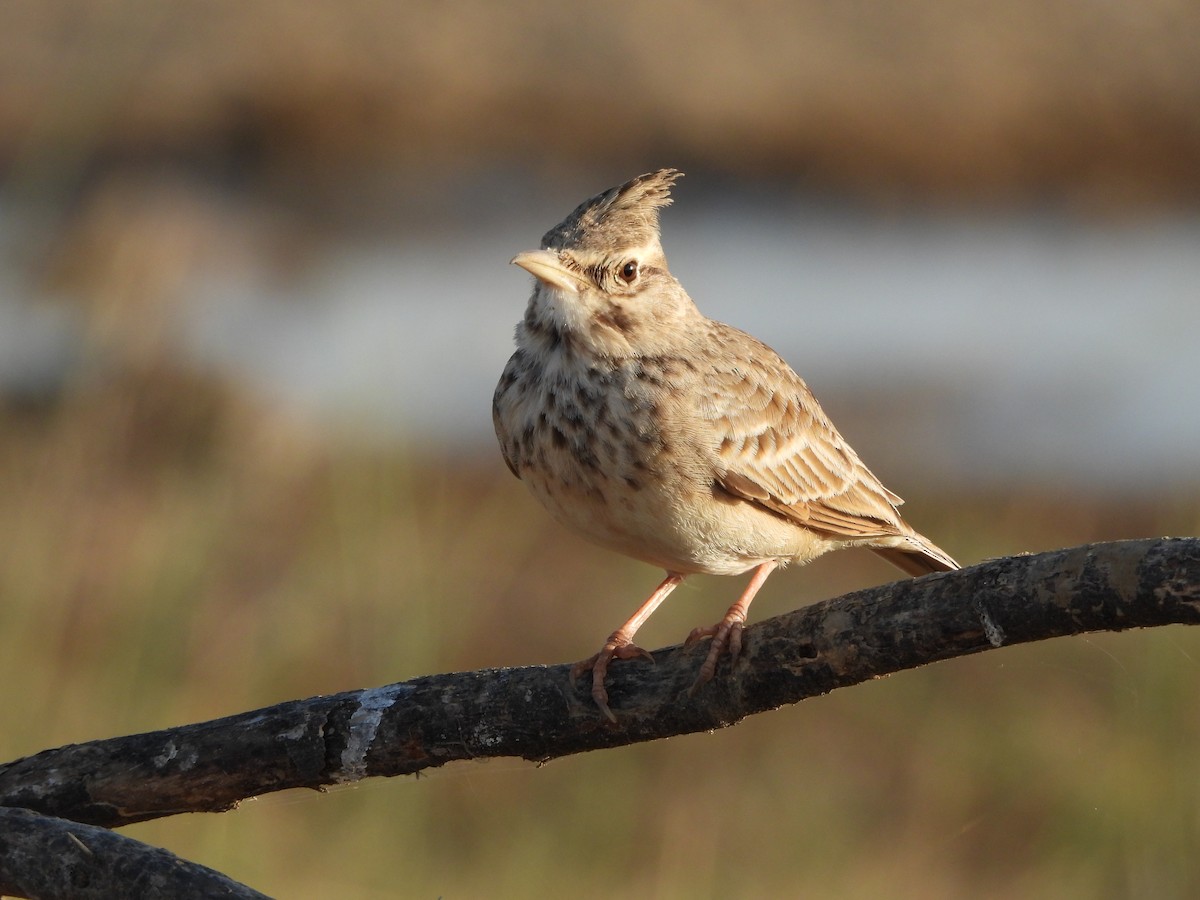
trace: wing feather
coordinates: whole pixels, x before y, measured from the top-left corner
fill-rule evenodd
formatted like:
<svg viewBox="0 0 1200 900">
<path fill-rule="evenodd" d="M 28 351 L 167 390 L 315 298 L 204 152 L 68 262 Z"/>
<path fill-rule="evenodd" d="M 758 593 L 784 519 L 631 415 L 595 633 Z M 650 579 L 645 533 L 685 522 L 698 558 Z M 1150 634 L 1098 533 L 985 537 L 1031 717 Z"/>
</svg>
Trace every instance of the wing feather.
<svg viewBox="0 0 1200 900">
<path fill-rule="evenodd" d="M 717 450 L 717 481 L 726 491 L 829 535 L 848 539 L 910 535 L 912 531 L 904 524 L 895 508 L 903 501 L 879 482 L 830 422 L 803 380 L 775 353 L 747 334 L 714 322 L 720 330 L 719 341 L 726 349 L 721 358 L 737 362 L 712 372 L 718 388 L 708 395 L 703 412 L 713 419 L 723 437 Z"/>
</svg>

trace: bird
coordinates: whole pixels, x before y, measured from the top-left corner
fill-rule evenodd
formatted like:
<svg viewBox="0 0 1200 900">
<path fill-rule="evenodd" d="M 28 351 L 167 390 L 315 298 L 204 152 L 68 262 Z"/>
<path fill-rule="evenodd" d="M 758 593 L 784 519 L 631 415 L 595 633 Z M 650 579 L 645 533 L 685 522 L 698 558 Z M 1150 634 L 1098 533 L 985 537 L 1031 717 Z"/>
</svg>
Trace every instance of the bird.
<svg viewBox="0 0 1200 900">
<path fill-rule="evenodd" d="M 633 643 L 634 634 L 689 574 L 752 575 L 746 588 L 717 624 L 692 630 L 686 643 L 712 638 L 690 694 L 712 679 L 724 653 L 736 665 L 750 603 L 773 571 L 787 564 L 804 564 L 833 549 L 867 547 L 912 577 L 960 568 L 952 557 L 903 521 L 897 509 L 903 501 L 876 478 L 829 420 L 807 385 L 777 353 L 754 336 L 704 316 L 669 269 L 661 243 L 659 212 L 672 203 L 671 190 L 682 172 L 664 167 L 590 197 L 541 238 L 540 248 L 519 253 L 510 261 L 534 276 L 533 290 L 493 397 L 493 422 L 507 467 L 561 525 L 603 546 L 661 568 L 666 576 L 634 614 L 610 635 L 598 652 L 571 667 L 571 681 L 591 672 L 591 696 L 603 717 L 616 724 L 604 681 L 612 661 L 654 657 Z"/>
</svg>

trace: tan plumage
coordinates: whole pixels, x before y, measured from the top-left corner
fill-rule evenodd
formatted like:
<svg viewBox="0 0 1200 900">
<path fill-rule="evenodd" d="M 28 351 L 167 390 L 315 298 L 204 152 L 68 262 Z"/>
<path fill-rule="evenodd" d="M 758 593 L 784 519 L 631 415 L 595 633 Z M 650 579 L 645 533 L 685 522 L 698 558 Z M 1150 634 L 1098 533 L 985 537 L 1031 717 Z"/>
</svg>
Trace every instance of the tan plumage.
<svg viewBox="0 0 1200 900">
<path fill-rule="evenodd" d="M 775 352 L 748 335 L 720 323 L 713 323 L 731 357 L 753 361 L 735 373 L 719 369 L 712 373 L 714 403 L 708 420 L 721 435 L 720 458 L 724 468 L 713 473 L 723 488 L 749 502 L 755 503 L 831 538 L 859 540 L 903 538 L 901 547 L 871 547 L 910 575 L 958 568 L 951 558 L 903 522 L 896 508 L 904 502 L 873 475 L 826 417 L 808 387 Z"/>
<path fill-rule="evenodd" d="M 713 641 L 696 686 L 711 678 L 723 651 L 736 659 L 747 608 L 772 569 L 787 562 L 805 563 L 832 548 L 867 546 L 912 576 L 958 568 L 954 560 L 905 523 L 895 508 L 903 501 L 879 482 L 832 425 L 801 378 L 770 348 L 743 332 L 703 316 L 668 270 L 659 240 L 658 215 L 679 172 L 667 168 L 592 197 L 543 237 L 542 250 L 523 253 L 513 260 L 538 278 L 525 315 L 516 332 L 517 350 L 507 364 L 494 396 L 494 422 L 506 463 L 560 522 L 601 544 L 664 568 L 668 575 L 648 601 L 576 673 L 591 670 L 596 704 L 612 719 L 603 682 L 610 659 L 649 655 L 632 644 L 632 635 L 687 573 L 733 574 L 756 569 L 750 585 L 717 626 L 694 631 L 691 639 L 711 634 Z"/>
</svg>

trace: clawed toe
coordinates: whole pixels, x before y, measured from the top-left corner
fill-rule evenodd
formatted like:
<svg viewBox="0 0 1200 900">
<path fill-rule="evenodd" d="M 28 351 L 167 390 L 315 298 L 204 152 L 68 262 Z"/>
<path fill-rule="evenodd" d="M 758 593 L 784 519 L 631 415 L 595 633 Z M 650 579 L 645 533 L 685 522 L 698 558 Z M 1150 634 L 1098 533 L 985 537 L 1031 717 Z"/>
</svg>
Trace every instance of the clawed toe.
<svg viewBox="0 0 1200 900">
<path fill-rule="evenodd" d="M 685 645 L 690 645 L 706 637 L 712 638 L 708 652 L 695 680 L 688 692 L 689 696 L 694 696 L 699 689 L 713 678 L 721 656 L 725 653 L 729 653 L 731 668 L 737 661 L 741 653 L 744 624 L 741 620 L 727 618 L 713 626 L 694 629 L 685 641 Z"/>
<path fill-rule="evenodd" d="M 616 723 L 617 719 L 608 704 L 608 694 L 604 684 L 610 662 L 614 659 L 626 660 L 639 658 L 654 662 L 653 656 L 647 651 L 629 642 L 618 643 L 614 634 L 599 652 L 590 657 L 575 664 L 570 671 L 570 680 L 573 686 L 579 676 L 589 671 L 592 673 L 591 695 L 600 712 L 611 722 Z"/>
<path fill-rule="evenodd" d="M 742 633 L 751 601 L 769 575 L 779 564 L 777 560 L 769 560 L 758 566 L 741 597 L 729 609 L 721 621 L 711 627 L 694 629 L 689 635 L 685 643 L 690 644 L 710 635 L 712 640 L 708 653 L 689 692 L 689 696 L 693 696 L 706 683 L 714 677 L 721 654 L 728 652 L 732 665 L 737 663 L 742 647 Z"/>
</svg>

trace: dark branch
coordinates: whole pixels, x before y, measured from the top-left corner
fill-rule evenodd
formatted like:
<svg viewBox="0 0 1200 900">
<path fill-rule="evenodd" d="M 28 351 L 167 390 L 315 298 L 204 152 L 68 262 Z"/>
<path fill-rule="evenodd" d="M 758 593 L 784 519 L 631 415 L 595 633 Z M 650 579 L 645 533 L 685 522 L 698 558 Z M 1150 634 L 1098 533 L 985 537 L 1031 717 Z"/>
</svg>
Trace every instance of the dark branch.
<svg viewBox="0 0 1200 900">
<path fill-rule="evenodd" d="M 0 892 L 5 896 L 107 900 L 113 897 L 164 898 L 225 898 L 249 900 L 263 895 L 211 869 L 183 860 L 171 853 L 102 828 L 54 818 L 23 809 L 0 808 Z"/>
<path fill-rule="evenodd" d="M 541 762 L 570 754 L 729 726 L 750 715 L 883 675 L 1000 646 L 1095 631 L 1200 623 L 1200 538 L 1120 542 L 993 560 L 961 571 L 883 585 L 813 605 L 747 628 L 743 655 L 732 673 L 723 670 L 691 700 L 686 695 L 706 650 L 703 646 L 665 648 L 655 653 L 656 665 L 634 661 L 615 664 L 608 689 L 619 724 L 607 725 L 590 700 L 586 684 L 570 688 L 567 665 L 499 669 L 424 677 L 395 685 L 287 703 L 210 722 L 50 750 L 0 766 L 0 803 L 109 827 L 185 812 L 228 810 L 247 797 L 295 787 L 315 788 L 365 777 L 410 774 L 460 759 L 513 756 Z"/>
</svg>

